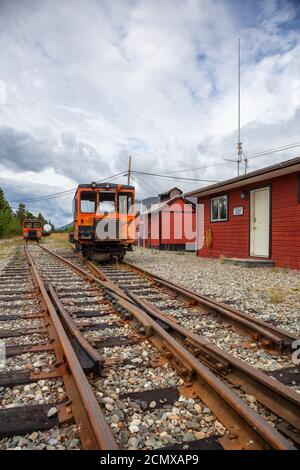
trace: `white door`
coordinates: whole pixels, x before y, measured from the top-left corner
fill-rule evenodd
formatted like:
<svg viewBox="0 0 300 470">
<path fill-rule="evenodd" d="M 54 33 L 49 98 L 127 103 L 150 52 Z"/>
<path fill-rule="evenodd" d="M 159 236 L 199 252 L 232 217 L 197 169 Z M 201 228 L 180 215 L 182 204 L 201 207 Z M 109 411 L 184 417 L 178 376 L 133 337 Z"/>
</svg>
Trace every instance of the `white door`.
<svg viewBox="0 0 300 470">
<path fill-rule="evenodd" d="M 269 257 L 270 229 L 270 187 L 266 188 L 263 188 L 251 191 L 250 206 L 250 255 L 258 257 Z"/>
</svg>

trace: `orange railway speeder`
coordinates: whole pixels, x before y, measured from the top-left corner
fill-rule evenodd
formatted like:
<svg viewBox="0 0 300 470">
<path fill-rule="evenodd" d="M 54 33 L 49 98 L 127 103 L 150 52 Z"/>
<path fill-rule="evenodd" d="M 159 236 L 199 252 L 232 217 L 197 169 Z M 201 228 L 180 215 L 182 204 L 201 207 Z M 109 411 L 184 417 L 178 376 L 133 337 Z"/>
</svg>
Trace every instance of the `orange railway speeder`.
<svg viewBox="0 0 300 470">
<path fill-rule="evenodd" d="M 23 238 L 26 242 L 29 240 L 36 240 L 38 243 L 42 238 L 42 223 L 40 220 L 32 219 L 25 219 L 23 223 Z"/>
<path fill-rule="evenodd" d="M 122 260 L 127 250 L 132 250 L 132 246 L 135 241 L 135 215 L 134 211 L 135 197 L 135 187 L 127 185 L 108 183 L 99 183 L 93 182 L 90 184 L 80 184 L 77 188 L 73 203 L 74 227 L 74 231 L 70 235 L 70 242 L 75 243 L 76 251 L 81 251 L 83 255 L 89 259 L 112 262 L 118 260 Z"/>
</svg>

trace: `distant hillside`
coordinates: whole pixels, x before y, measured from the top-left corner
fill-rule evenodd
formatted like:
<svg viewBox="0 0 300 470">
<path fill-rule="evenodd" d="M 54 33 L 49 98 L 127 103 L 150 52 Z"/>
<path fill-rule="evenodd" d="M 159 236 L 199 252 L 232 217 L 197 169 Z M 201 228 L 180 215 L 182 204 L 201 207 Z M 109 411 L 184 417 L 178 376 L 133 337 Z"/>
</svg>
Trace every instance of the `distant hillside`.
<svg viewBox="0 0 300 470">
<path fill-rule="evenodd" d="M 136 200 L 136 204 L 139 205 L 142 201 L 143 206 L 146 206 L 148 208 L 152 205 L 158 203 L 159 201 L 159 197 L 157 196 L 150 196 L 150 197 L 140 200 Z"/>
<path fill-rule="evenodd" d="M 56 230 L 57 232 L 69 230 L 68 229 L 73 226 L 73 223 L 68 223 L 70 224 L 67 224 L 58 228 L 56 228 Z"/>
</svg>

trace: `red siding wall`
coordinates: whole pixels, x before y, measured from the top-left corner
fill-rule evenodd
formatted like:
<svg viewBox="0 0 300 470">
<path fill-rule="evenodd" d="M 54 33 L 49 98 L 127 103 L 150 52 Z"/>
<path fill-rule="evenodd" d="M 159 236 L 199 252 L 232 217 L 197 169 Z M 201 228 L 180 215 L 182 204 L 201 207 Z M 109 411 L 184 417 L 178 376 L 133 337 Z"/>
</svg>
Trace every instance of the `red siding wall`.
<svg viewBox="0 0 300 470">
<path fill-rule="evenodd" d="M 273 184 L 272 207 L 272 257 L 278 266 L 300 269 L 300 204 L 297 204 L 297 174 L 274 180 Z"/>
<path fill-rule="evenodd" d="M 148 237 L 146 241 L 146 246 L 151 247 L 158 247 L 161 245 L 184 245 L 187 243 L 195 243 L 195 236 L 191 238 L 191 233 L 185 225 L 188 221 L 183 214 L 183 209 L 186 202 L 182 199 L 178 199 L 168 206 L 167 205 L 165 210 L 160 213 L 155 213 L 148 217 Z M 189 210 L 191 214 L 192 230 L 195 232 L 196 223 L 195 210 L 193 206 L 189 204 Z M 182 226 L 182 236 L 178 237 L 176 230 L 178 227 Z M 162 222 L 166 223 L 167 228 L 163 231 Z"/>
<path fill-rule="evenodd" d="M 192 223 L 192 229 L 195 234 L 195 227 L 196 223 L 194 206 L 189 205 L 185 208 L 186 202 L 182 199 L 178 199 L 173 203 L 169 205 L 169 211 L 167 212 L 162 211 L 161 216 L 161 244 L 182 244 L 191 243 L 195 242 L 195 238 L 189 229 L 189 223 Z M 165 225 L 169 225 L 169 233 L 164 233 L 162 228 L 162 224 L 165 219 Z M 184 216 L 184 208 L 186 212 Z"/>
<path fill-rule="evenodd" d="M 198 256 L 207 257 L 218 257 L 223 256 L 228 257 L 249 258 L 249 213 L 250 193 L 245 200 L 241 199 L 241 192 L 256 189 L 260 187 L 271 186 L 271 202 L 272 206 L 271 217 L 271 257 L 275 262 L 277 266 L 300 269 L 300 204 L 297 203 L 297 175 L 293 174 L 265 181 L 263 184 L 245 186 L 228 192 L 229 214 L 228 221 L 220 222 L 210 222 L 210 198 L 220 195 L 216 193 L 212 196 L 198 199 L 198 203 L 204 204 L 204 234 L 210 226 L 212 231 L 213 241 L 211 248 L 209 250 L 205 245 L 197 252 Z M 244 206 L 244 215 L 240 216 L 233 216 L 233 208 Z"/>
<path fill-rule="evenodd" d="M 158 213 L 154 213 L 148 216 L 148 237 L 146 241 L 146 246 L 149 247 L 158 247 L 159 245 L 159 215 Z"/>
</svg>

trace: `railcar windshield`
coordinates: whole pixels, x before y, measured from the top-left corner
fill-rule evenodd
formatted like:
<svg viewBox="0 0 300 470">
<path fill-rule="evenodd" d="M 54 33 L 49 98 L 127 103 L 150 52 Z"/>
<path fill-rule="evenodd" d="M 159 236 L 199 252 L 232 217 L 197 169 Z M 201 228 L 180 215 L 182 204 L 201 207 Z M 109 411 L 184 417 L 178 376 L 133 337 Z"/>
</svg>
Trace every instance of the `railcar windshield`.
<svg viewBox="0 0 300 470">
<path fill-rule="evenodd" d="M 97 213 L 112 213 L 116 211 L 115 194 L 115 192 L 111 192 L 103 191 L 99 193 L 99 205 L 98 203 Z"/>
<path fill-rule="evenodd" d="M 41 228 L 41 222 L 37 221 L 25 221 L 24 224 L 24 228 Z"/>
<path fill-rule="evenodd" d="M 95 213 L 96 209 L 97 192 L 93 191 L 82 191 L 80 195 L 80 211 L 83 213 Z"/>
</svg>

